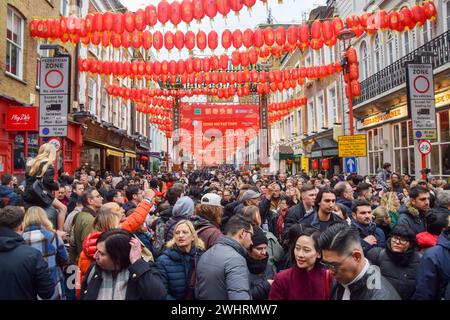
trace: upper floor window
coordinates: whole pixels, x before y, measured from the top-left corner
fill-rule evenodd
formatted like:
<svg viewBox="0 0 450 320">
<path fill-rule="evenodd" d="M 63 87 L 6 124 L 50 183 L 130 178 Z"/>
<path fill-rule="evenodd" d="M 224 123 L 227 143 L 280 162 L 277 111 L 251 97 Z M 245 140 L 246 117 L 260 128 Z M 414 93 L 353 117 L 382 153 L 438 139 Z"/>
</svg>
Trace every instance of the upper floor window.
<svg viewBox="0 0 450 320">
<path fill-rule="evenodd" d="M 395 59 L 394 52 L 395 48 L 394 37 L 391 31 L 388 31 L 387 38 L 387 65 L 389 65 L 393 63 Z"/>
<path fill-rule="evenodd" d="M 17 11 L 10 7 L 8 7 L 7 12 L 7 35 L 6 39 L 7 43 L 6 48 L 6 72 L 15 76 L 22 79 L 23 73 L 23 38 L 24 20 L 20 14 Z"/>
<path fill-rule="evenodd" d="M 382 62 L 382 53 L 381 48 L 379 34 L 375 35 L 374 44 L 375 63 L 375 72 L 377 72 L 381 70 Z"/>
<path fill-rule="evenodd" d="M 89 77 L 88 84 L 88 109 L 90 113 L 95 114 L 95 110 L 96 92 L 96 84 L 94 80 L 90 78 Z"/>
<path fill-rule="evenodd" d="M 408 31 L 404 31 L 403 36 L 403 40 L 404 50 L 403 54 L 406 55 L 411 51 L 410 33 Z"/>
<path fill-rule="evenodd" d="M 450 2 L 449 0 L 446 4 L 446 20 L 447 28 L 445 29 L 450 30 Z"/>
<path fill-rule="evenodd" d="M 70 0 L 60 0 L 60 14 L 63 16 L 69 16 L 70 6 Z"/>
<path fill-rule="evenodd" d="M 360 68 L 361 68 L 360 72 L 362 79 L 366 79 L 368 77 L 369 73 L 369 59 L 367 45 L 365 41 L 364 40 L 361 44 L 360 49 L 361 61 Z"/>
</svg>

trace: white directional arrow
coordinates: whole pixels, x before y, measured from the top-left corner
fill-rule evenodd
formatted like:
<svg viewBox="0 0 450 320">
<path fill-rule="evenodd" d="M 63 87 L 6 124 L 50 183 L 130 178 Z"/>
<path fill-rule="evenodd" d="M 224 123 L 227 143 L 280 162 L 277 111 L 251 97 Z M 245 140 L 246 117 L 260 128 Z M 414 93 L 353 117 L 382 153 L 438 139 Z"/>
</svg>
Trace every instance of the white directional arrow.
<svg viewBox="0 0 450 320">
<path fill-rule="evenodd" d="M 354 172 L 352 171 L 354 171 L 353 168 L 355 164 L 355 161 L 351 158 L 350 157 L 347 161 L 347 164 L 350 169 L 350 171 Z"/>
</svg>

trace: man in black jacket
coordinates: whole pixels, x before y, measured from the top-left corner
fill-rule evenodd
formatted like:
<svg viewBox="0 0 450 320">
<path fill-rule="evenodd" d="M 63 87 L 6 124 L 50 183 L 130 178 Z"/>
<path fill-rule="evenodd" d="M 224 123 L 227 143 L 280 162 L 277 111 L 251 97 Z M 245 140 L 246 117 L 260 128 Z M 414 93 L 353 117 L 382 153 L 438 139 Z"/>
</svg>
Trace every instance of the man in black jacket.
<svg viewBox="0 0 450 320">
<path fill-rule="evenodd" d="M 393 287 L 381 274 L 379 268 L 372 266 L 365 257 L 361 246 L 358 231 L 349 226 L 345 223 L 337 223 L 328 227 L 320 236 L 318 241 L 318 245 L 322 253 L 322 265 L 329 269 L 337 283 L 333 288 L 329 298 L 332 300 L 400 300 L 400 297 Z"/>
<path fill-rule="evenodd" d="M 23 239 L 21 235 L 23 229 L 22 224 L 24 217 L 24 212 L 21 208 L 13 206 L 7 206 L 0 210 L 0 272 L 2 280 L 0 283 L 0 300 L 36 300 L 38 296 L 43 299 L 48 299 L 53 295 L 55 284 L 49 271 L 47 262 L 44 259 L 40 251 L 27 245 L 23 244 Z"/>
<path fill-rule="evenodd" d="M 315 212 L 314 207 L 315 202 L 317 195 L 316 189 L 313 185 L 309 184 L 304 184 L 301 190 L 301 195 L 302 201 L 297 204 L 293 206 L 287 211 L 283 231 L 283 239 L 287 239 L 287 236 L 291 227 L 295 224 L 299 223 L 302 218 L 306 216 Z"/>
</svg>

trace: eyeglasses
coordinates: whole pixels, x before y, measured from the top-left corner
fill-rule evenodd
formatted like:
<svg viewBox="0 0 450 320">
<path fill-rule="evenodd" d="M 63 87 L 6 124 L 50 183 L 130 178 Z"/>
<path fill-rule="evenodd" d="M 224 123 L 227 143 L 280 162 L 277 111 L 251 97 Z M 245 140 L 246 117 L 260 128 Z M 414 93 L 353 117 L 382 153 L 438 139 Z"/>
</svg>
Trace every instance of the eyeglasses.
<svg viewBox="0 0 450 320">
<path fill-rule="evenodd" d="M 343 260 L 337 263 L 329 263 L 325 261 L 322 260 L 320 263 L 321 266 L 325 268 L 336 272 L 348 258 L 352 256 L 352 252 L 350 252 Z"/>
<path fill-rule="evenodd" d="M 254 235 L 254 233 L 252 231 L 246 230 L 244 228 L 244 232 L 249 233 L 251 236 L 252 238 Z"/>
<path fill-rule="evenodd" d="M 401 245 L 405 245 L 405 244 L 409 243 L 409 240 L 403 238 L 398 236 L 392 236 L 391 239 L 391 241 L 394 241 L 400 243 Z"/>
</svg>

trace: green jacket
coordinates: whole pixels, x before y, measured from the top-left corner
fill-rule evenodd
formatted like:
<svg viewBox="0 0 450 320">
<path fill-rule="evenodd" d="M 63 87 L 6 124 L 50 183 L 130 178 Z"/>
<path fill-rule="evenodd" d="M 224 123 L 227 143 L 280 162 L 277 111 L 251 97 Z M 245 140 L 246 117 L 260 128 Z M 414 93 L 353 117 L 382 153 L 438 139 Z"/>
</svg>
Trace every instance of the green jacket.
<svg viewBox="0 0 450 320">
<path fill-rule="evenodd" d="M 74 239 L 75 243 L 76 251 L 75 261 L 78 261 L 79 256 L 82 250 L 83 242 L 86 237 L 93 231 L 93 224 L 95 216 L 95 212 L 91 209 L 87 207 L 84 207 L 81 212 L 77 214 L 76 219 L 74 226 Z"/>
</svg>

